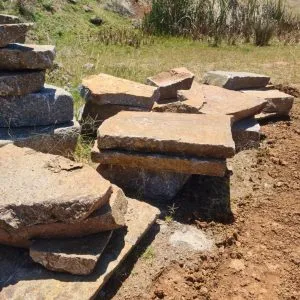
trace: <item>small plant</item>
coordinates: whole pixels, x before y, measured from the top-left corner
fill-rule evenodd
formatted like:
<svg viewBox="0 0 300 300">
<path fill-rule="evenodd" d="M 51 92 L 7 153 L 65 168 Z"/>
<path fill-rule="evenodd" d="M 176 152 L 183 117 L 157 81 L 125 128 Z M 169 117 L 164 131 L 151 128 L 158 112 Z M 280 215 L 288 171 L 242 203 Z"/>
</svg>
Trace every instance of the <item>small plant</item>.
<svg viewBox="0 0 300 300">
<path fill-rule="evenodd" d="M 16 7 L 20 14 L 26 18 L 36 21 L 35 8 L 35 2 L 37 1 L 31 0 L 17 0 L 16 5 Z"/>
<path fill-rule="evenodd" d="M 145 260 L 150 260 L 154 259 L 155 255 L 155 251 L 154 251 L 153 247 L 149 246 L 142 255 L 142 258 Z"/>
<path fill-rule="evenodd" d="M 175 206 L 175 203 L 173 203 L 172 206 L 168 206 L 168 213 L 165 217 L 165 221 L 168 223 L 171 223 L 174 219 L 174 217 L 178 208 L 178 207 Z"/>
<path fill-rule="evenodd" d="M 55 8 L 52 0 L 47 0 L 49 1 L 43 1 L 42 4 L 43 8 L 47 11 L 51 12 L 51 13 L 55 12 Z"/>
</svg>

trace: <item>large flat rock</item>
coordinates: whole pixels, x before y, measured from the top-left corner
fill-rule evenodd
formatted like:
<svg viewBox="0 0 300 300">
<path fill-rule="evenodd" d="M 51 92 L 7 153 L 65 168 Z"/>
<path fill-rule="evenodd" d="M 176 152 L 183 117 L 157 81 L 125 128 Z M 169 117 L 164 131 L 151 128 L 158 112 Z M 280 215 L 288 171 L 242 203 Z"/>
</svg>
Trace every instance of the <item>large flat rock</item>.
<svg viewBox="0 0 300 300">
<path fill-rule="evenodd" d="M 236 91 L 232 91 L 222 88 L 216 86 L 202 85 L 202 89 L 204 97 L 206 103 L 204 105 L 200 110 L 200 113 L 211 115 L 229 115 L 233 117 L 234 121 L 236 121 L 251 117 L 260 113 L 264 109 L 267 104 L 266 100 L 262 99 Z"/>
<path fill-rule="evenodd" d="M 14 128 L 0 128 L 0 147 L 2 147 L 9 144 L 13 144 L 20 147 L 27 147 L 35 150 L 40 152 L 64 156 L 73 158 L 77 143 L 80 132 L 80 126 L 78 122 L 74 121 L 71 121 L 66 123 L 57 125 L 41 126 L 28 127 Z"/>
<path fill-rule="evenodd" d="M 71 94 L 60 88 L 46 84 L 41 91 L 23 96 L 16 96 L 0 97 L 1 106 L 0 109 L 0 127 L 10 127 L 12 128 L 17 127 L 36 126 L 40 126 L 65 123 L 71 121 L 74 113 L 73 108 L 73 99 Z"/>
<path fill-rule="evenodd" d="M 294 101 L 294 97 L 288 94 L 287 94 L 275 89 L 269 89 L 265 88 L 267 89 L 249 90 L 242 90 L 242 92 L 248 95 L 254 96 L 265 100 L 268 102 L 266 106 L 263 111 L 265 113 L 275 113 L 279 115 L 288 115 L 293 106 Z"/>
<path fill-rule="evenodd" d="M 0 48 L 6 46 L 11 43 L 19 42 L 21 40 L 25 40 L 26 35 L 27 31 L 34 25 L 31 23 L 20 23 L 16 24 L 0 24 Z"/>
<path fill-rule="evenodd" d="M 156 219 L 159 213 L 158 209 L 144 202 L 130 199 L 128 211 L 126 218 L 127 230 L 122 230 L 115 231 L 111 240 L 108 246 L 102 255 L 100 260 L 92 274 L 85 277 L 48 271 L 38 264 L 34 263 L 29 256 L 28 252 L 15 248 L 0 246 L 0 261 L 1 265 L 0 274 L 0 298 L 4 300 L 13 300 L 22 299 L 26 300 L 39 299 L 44 299 L 51 300 L 58 299 L 62 300 L 79 299 L 86 300 L 95 298 L 98 293 L 116 269 L 126 258 L 135 245 L 136 245 L 151 226 Z"/>
<path fill-rule="evenodd" d="M 40 153 L 27 148 L 20 148 L 13 145 L 8 145 L 0 148 L 1 165 L 0 163 L 0 179 L 1 183 L 0 190 L 1 197 L 0 204 L 0 227 L 12 232 L 20 228 L 40 224 L 48 224 L 57 222 L 74 223 L 85 219 L 95 211 L 107 203 L 112 192 L 111 184 L 103 178 L 90 166 L 76 163 L 63 157 Z"/>
<path fill-rule="evenodd" d="M 194 74 L 185 68 L 183 67 L 181 68 L 176 68 L 169 71 L 160 73 L 152 77 L 147 78 L 147 84 L 158 87 L 160 95 L 160 100 L 164 99 L 168 99 L 177 98 L 177 90 L 187 90 L 191 88 L 194 78 Z"/>
<path fill-rule="evenodd" d="M 0 73 L 0 96 L 19 96 L 28 94 L 40 91 L 43 87 L 45 82 L 45 71 L 26 71 L 12 72 L 4 71 Z"/>
<path fill-rule="evenodd" d="M 225 175 L 226 167 L 226 161 L 221 159 L 215 159 L 201 158 L 203 159 L 192 157 L 171 155 L 150 153 L 131 152 L 118 150 L 99 150 L 96 142 L 91 153 L 91 160 L 96 163 L 106 164 L 127 166 L 135 168 L 143 168 L 156 171 L 166 171 L 190 174 L 196 174 L 212 176 L 219 176 L 223 177 Z"/>
<path fill-rule="evenodd" d="M 106 204 L 99 209 L 95 211 L 87 218 L 78 222 L 72 223 L 57 222 L 48 224 L 39 224 L 23 227 L 17 230 L 11 231 L 7 231 L 1 228 L 0 229 L 0 244 L 8 245 L 18 247 L 27 248 L 31 246 L 32 240 L 40 238 L 44 239 L 59 238 L 74 238 L 83 237 L 87 235 L 95 234 L 100 232 L 114 230 L 119 228 L 125 226 L 125 215 L 127 211 L 127 204 L 128 202 L 126 197 L 121 189 L 114 185 L 113 186 L 113 191 L 109 199 L 109 203 Z"/>
<path fill-rule="evenodd" d="M 188 114 L 183 114 L 148 112 L 122 112 L 105 121 L 98 129 L 98 143 L 99 149 L 116 149 L 132 151 L 163 153 L 169 153 L 199 157 L 205 157 L 224 158 L 234 156 L 234 144 L 231 133 L 231 118 L 227 116 L 219 116 Z"/>
<path fill-rule="evenodd" d="M 219 71 L 211 71 L 206 73 L 204 77 L 204 83 L 221 87 L 232 90 L 250 89 L 266 87 L 270 80 L 269 76 L 258 74 L 246 72 L 241 72 Z"/>
<path fill-rule="evenodd" d="M 55 56 L 55 47 L 50 45 L 34 45 L 28 44 L 24 45 L 15 43 L 17 44 L 10 44 L 4 48 L 0 48 L 0 69 L 5 70 L 18 70 L 35 69 L 42 70 L 50 68 L 53 64 Z"/>
<path fill-rule="evenodd" d="M 13 15 L 1 14 L 0 15 L 0 24 L 13 24 L 20 23 L 20 21 L 19 17 Z"/>
<path fill-rule="evenodd" d="M 116 105 L 122 105 L 127 106 L 140 107 L 145 108 L 150 110 L 155 102 L 159 97 L 159 92 L 157 88 L 120 78 L 105 74 L 101 74 L 97 75 L 94 75 L 82 80 L 82 87 L 81 94 L 87 101 L 91 101 L 99 105 L 109 104 Z"/>
<path fill-rule="evenodd" d="M 30 256 L 35 262 L 40 264 L 50 271 L 68 273 L 76 275 L 87 275 L 92 273 L 95 268 L 98 261 L 106 247 L 112 235 L 112 231 L 109 231 L 80 238 L 64 239 L 38 240 L 34 241 L 30 249 Z"/>
</svg>

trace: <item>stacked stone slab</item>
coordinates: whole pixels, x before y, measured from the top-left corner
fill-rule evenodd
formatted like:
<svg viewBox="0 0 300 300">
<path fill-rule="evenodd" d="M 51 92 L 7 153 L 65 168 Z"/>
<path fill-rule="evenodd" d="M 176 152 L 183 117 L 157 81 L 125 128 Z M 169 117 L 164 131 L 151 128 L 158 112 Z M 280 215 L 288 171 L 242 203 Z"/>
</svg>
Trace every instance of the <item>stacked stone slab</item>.
<svg viewBox="0 0 300 300">
<path fill-rule="evenodd" d="M 146 85 L 105 74 L 98 74 L 82 80 L 81 93 L 86 102 L 84 106 L 81 110 L 81 117 L 82 133 L 89 135 L 96 135 L 96 131 L 103 121 L 115 115 L 121 111 L 150 111 L 154 103 L 159 97 L 159 93 L 157 88 L 151 87 Z"/>
<path fill-rule="evenodd" d="M 92 160 L 100 164 L 98 171 L 107 179 L 123 188 L 126 192 L 150 199 L 172 199 L 182 187 L 192 174 L 197 174 L 213 176 L 224 176 L 226 169 L 226 158 L 234 156 L 235 150 L 231 129 L 231 116 L 219 116 L 180 114 L 148 112 L 121 112 L 115 116 L 105 121 L 98 129 L 98 140 L 92 152 Z"/>
<path fill-rule="evenodd" d="M 50 85 L 45 84 L 45 71 L 52 67 L 55 56 L 55 47 L 50 45 L 37 45 L 23 44 L 17 43 L 25 41 L 27 31 L 31 28 L 32 24 L 21 23 L 17 17 L 6 15 L 0 15 L 0 131 L 0 147 L 10 143 L 23 147 L 31 147 L 40 151 L 57 154 L 68 155 L 74 151 L 79 133 L 79 124 L 73 120 L 73 100 L 71 95 L 63 89 Z"/>
</svg>

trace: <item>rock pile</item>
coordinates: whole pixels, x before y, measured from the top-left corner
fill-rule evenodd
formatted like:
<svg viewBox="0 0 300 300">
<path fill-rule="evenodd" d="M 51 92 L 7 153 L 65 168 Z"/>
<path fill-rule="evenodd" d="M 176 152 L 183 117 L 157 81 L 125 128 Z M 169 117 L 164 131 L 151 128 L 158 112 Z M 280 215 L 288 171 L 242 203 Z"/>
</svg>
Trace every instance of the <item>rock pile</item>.
<svg viewBox="0 0 300 300">
<path fill-rule="evenodd" d="M 30 147 L 43 152 L 66 155 L 74 151 L 79 133 L 79 125 L 73 119 L 73 100 L 71 95 L 67 92 L 60 88 L 45 84 L 45 70 L 52 67 L 55 56 L 55 47 L 50 45 L 41 45 L 19 44 L 25 42 L 26 34 L 28 30 L 33 24 L 21 23 L 16 16 L 0 15 L 0 131 L 0 147 L 10 143 L 23 147 Z"/>
</svg>

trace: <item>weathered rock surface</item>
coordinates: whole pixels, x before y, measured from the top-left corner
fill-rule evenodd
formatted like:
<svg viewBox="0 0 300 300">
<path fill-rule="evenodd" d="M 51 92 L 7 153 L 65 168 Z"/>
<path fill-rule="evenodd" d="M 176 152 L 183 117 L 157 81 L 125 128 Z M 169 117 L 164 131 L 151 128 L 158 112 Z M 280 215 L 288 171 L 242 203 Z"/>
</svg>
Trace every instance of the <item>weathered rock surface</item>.
<svg viewBox="0 0 300 300">
<path fill-rule="evenodd" d="M 180 173 L 158 170 L 150 170 L 138 167 L 139 168 L 134 168 L 126 166 L 114 165 L 107 165 L 101 164 L 97 170 L 103 177 L 122 188 L 126 195 L 140 199 L 159 200 L 170 200 L 174 198 L 190 177 L 192 175 Z"/>
<path fill-rule="evenodd" d="M 134 168 L 143 168 L 155 171 L 166 171 L 183 173 L 188 174 L 198 174 L 212 176 L 219 176 L 224 177 L 226 169 L 226 164 L 225 160 L 217 159 L 208 159 L 204 158 L 202 159 L 193 157 L 169 155 L 162 154 L 133 152 L 114 150 L 99 150 L 96 143 L 92 149 L 91 156 L 92 161 L 96 163 L 127 166 Z"/>
<path fill-rule="evenodd" d="M 162 104 L 156 103 L 154 105 L 152 109 L 153 112 L 160 112 L 179 113 L 185 113 L 198 114 L 199 112 L 199 110 L 193 104 L 186 102 L 181 101 L 177 100 L 179 101 L 170 102 Z"/>
<path fill-rule="evenodd" d="M 40 152 L 64 156 L 73 158 L 73 154 L 75 150 L 80 132 L 80 127 L 79 123 L 75 121 L 72 121 L 67 123 L 58 125 L 41 126 L 33 127 L 9 128 L 0 128 L 0 148 L 4 146 L 9 144 L 13 144 L 20 147 L 25 147 L 33 149 Z"/>
<path fill-rule="evenodd" d="M 95 298 L 99 291 L 117 268 L 124 260 L 139 241 L 151 226 L 156 219 L 159 213 L 158 209 L 144 202 L 130 199 L 128 210 L 126 217 L 127 230 L 121 230 L 115 231 L 111 240 L 101 257 L 100 261 L 97 265 L 93 274 L 84 277 L 52 272 L 33 262 L 27 252 L 16 248 L 0 246 L 0 259 L 1 263 L 0 274 L 0 298 L 4 300 L 11 300 L 22 299 L 26 300 L 37 299 L 48 299 L 50 294 L 52 299 L 68 300 L 71 299 L 79 299 L 86 300 Z"/>
<path fill-rule="evenodd" d="M 294 101 L 294 97 L 278 90 L 272 89 L 261 89 L 259 90 L 242 90 L 242 92 L 248 95 L 254 96 L 265 100 L 268 102 L 265 108 L 264 108 L 263 112 L 268 113 L 275 113 L 279 115 L 288 115 L 293 106 Z"/>
<path fill-rule="evenodd" d="M 191 88 L 194 78 L 194 74 L 185 68 L 176 68 L 167 72 L 163 72 L 156 75 L 147 79 L 147 83 L 154 86 L 158 87 L 160 95 L 160 100 L 165 99 L 177 98 L 177 90 L 187 90 Z"/>
<path fill-rule="evenodd" d="M 122 190 L 116 186 L 113 186 L 113 190 L 108 203 L 92 213 L 88 218 L 75 223 L 69 223 L 59 222 L 48 224 L 38 224 L 21 228 L 12 232 L 10 232 L 0 228 L 0 244 L 8 245 L 25 248 L 31 247 L 32 239 L 43 238 L 41 239 L 62 238 L 76 238 L 98 233 L 100 232 L 113 230 L 125 226 L 125 216 L 127 209 L 128 201 Z"/>
<path fill-rule="evenodd" d="M 25 44 L 27 45 L 19 44 L 10 44 L 4 48 L 0 48 L 0 69 L 5 70 L 18 70 L 35 69 L 42 70 L 50 68 L 53 64 L 55 56 L 55 47 L 50 45 L 35 45 Z"/>
<path fill-rule="evenodd" d="M 227 116 L 193 115 L 185 114 L 162 113 L 148 112 L 120 112 L 120 113 L 104 122 L 98 130 L 98 145 L 99 149 L 117 149 L 131 151 L 163 153 L 168 153 L 184 155 L 189 155 L 202 158 L 205 157 L 224 158 L 234 156 L 234 144 L 231 133 L 231 118 Z"/>
<path fill-rule="evenodd" d="M 5 71 L 7 72 L 0 72 L 0 96 L 19 96 L 28 94 L 40 91 L 43 87 L 45 82 L 45 71 L 25 71 L 11 72 Z"/>
<path fill-rule="evenodd" d="M 25 40 L 26 35 L 27 31 L 34 25 L 31 23 L 20 23 L 16 24 L 0 24 L 0 47 L 4 47 L 11 43 L 20 42 L 20 40 Z"/>
<path fill-rule="evenodd" d="M 249 118 L 251 119 L 245 119 L 237 122 L 233 125 L 232 130 L 233 138 L 235 142 L 237 152 L 238 151 L 240 151 L 253 148 L 258 148 L 260 144 L 260 126 L 258 122 L 253 118 Z"/>
<path fill-rule="evenodd" d="M 151 109 L 155 101 L 159 99 L 159 94 L 158 89 L 150 86 L 120 78 L 105 74 L 101 74 L 97 75 L 94 75 L 82 80 L 82 87 L 81 94 L 87 101 L 91 101 L 99 105 L 109 104 L 118 105 L 130 106 L 137 107 L 141 107 L 147 109 Z"/>
<path fill-rule="evenodd" d="M 1 14 L 0 15 L 0 24 L 13 24 L 20 23 L 20 21 L 19 17 L 11 15 Z"/>
<path fill-rule="evenodd" d="M 0 148 L 1 165 L 0 163 L 0 179 L 1 183 L 0 190 L 1 197 L 0 208 L 0 227 L 10 232 L 21 228 L 38 224 L 48 224 L 57 222 L 74 223 L 85 219 L 95 211 L 107 203 L 111 194 L 112 190 L 111 184 L 106 180 L 97 174 L 94 169 L 86 165 L 79 164 L 65 158 L 48 154 L 39 153 L 27 148 L 20 148 L 13 145 L 8 145 Z"/>
<path fill-rule="evenodd" d="M 211 71 L 206 73 L 204 77 L 204 83 L 221 87 L 232 90 L 250 89 L 257 88 L 261 88 L 267 86 L 270 80 L 269 76 L 258 74 L 246 72 L 239 72 L 217 71 Z"/>
<path fill-rule="evenodd" d="M 235 122 L 236 121 L 251 117 L 261 112 L 267 104 L 266 100 L 262 99 L 239 92 L 235 91 L 231 91 L 220 87 L 206 85 L 202 85 L 205 102 L 204 106 L 200 110 L 200 112 L 205 114 L 212 115 L 229 115 L 233 116 Z"/>
<path fill-rule="evenodd" d="M 52 271 L 68 273 L 76 275 L 87 275 L 92 273 L 95 268 L 98 261 L 106 247 L 112 235 L 112 231 L 110 231 L 84 237 L 69 239 L 62 239 L 40 240 L 34 241 L 30 249 L 30 256 L 35 262 L 40 264 L 47 269 Z"/>
<path fill-rule="evenodd" d="M 0 127 L 17 127 L 36 126 L 40 126 L 65 123 L 71 121 L 73 118 L 73 99 L 71 94 L 60 88 L 46 84 L 41 91 L 23 96 L 16 96 L 0 97 L 1 106 L 0 109 Z"/>
</svg>

